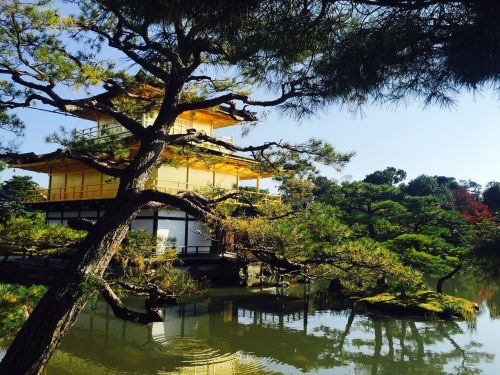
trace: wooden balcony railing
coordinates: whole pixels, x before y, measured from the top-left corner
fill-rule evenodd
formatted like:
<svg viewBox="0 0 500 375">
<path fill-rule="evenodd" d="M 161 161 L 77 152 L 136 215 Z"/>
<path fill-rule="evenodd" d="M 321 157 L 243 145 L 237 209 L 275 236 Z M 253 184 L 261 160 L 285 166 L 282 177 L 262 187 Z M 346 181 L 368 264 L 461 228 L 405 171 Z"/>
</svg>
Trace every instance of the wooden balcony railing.
<svg viewBox="0 0 500 375">
<path fill-rule="evenodd" d="M 128 137 L 132 134 L 129 131 L 119 124 L 112 123 L 104 125 L 92 127 L 76 131 L 75 136 L 87 140 L 101 140 L 105 141 L 112 137 L 120 139 Z M 171 129 L 170 134 L 186 134 L 188 129 L 194 128 L 193 126 L 189 126 L 189 122 L 182 120 L 177 120 Z M 213 132 L 209 132 L 208 135 L 216 139 L 223 141 L 227 143 L 234 144 L 234 137 L 221 136 L 213 134 Z M 225 153 L 229 153 L 231 152 L 222 147 L 205 142 L 201 146 L 208 148 L 217 150 Z"/>
<path fill-rule="evenodd" d="M 106 183 L 101 184 L 51 188 L 50 191 L 47 189 L 37 189 L 26 196 L 26 203 L 54 202 L 104 199 L 110 199 L 115 197 L 118 189 L 118 182 Z M 199 185 L 176 181 L 156 179 L 150 179 L 146 185 L 146 189 L 152 189 L 167 193 L 174 194 L 184 191 L 195 191 L 200 193 L 210 195 L 218 195 L 226 194 L 231 191 L 215 188 L 208 185 Z M 257 203 L 265 203 L 281 201 L 281 197 L 278 195 L 245 191 L 241 191 L 243 196 L 247 197 L 251 201 Z M 233 193 L 239 189 L 232 189 Z M 216 189 L 221 191 L 217 194 Z"/>
</svg>

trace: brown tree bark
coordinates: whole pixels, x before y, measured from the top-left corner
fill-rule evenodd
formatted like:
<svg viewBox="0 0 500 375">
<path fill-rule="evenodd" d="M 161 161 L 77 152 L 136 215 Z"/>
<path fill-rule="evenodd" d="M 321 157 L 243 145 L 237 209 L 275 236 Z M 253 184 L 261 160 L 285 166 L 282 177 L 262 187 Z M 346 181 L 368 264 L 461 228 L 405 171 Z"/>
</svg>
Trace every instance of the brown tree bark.
<svg viewBox="0 0 500 375">
<path fill-rule="evenodd" d="M 110 285 L 103 280 L 101 287 L 101 294 L 104 299 L 110 306 L 115 316 L 121 319 L 130 321 L 141 324 L 147 324 L 153 322 L 161 322 L 164 318 L 160 308 L 161 304 L 161 299 L 160 295 L 152 290 L 149 294 L 149 296 L 145 303 L 146 312 L 138 312 L 127 308 L 111 288 Z"/>
</svg>

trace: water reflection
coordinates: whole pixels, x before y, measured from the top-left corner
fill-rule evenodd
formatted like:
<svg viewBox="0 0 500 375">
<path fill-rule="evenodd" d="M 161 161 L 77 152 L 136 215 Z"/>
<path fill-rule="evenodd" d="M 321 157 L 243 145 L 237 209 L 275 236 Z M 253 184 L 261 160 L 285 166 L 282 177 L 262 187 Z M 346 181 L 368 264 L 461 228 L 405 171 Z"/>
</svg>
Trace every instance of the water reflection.
<svg viewBox="0 0 500 375">
<path fill-rule="evenodd" d="M 321 292 L 305 290 L 300 286 L 286 294 L 272 291 L 252 292 L 246 289 L 230 290 L 214 290 L 208 299 L 165 308 L 166 321 L 145 326 L 140 326 L 115 319 L 106 304 L 100 300 L 86 308 L 50 363 L 46 374 L 292 374 L 309 373 L 332 374 L 436 374 L 447 373 L 470 374 L 479 373 L 483 365 L 494 361 L 495 355 L 485 352 L 464 323 L 439 321 L 423 322 L 407 318 L 393 318 L 377 315 L 360 315 Z M 130 298 L 128 304 L 141 304 L 138 300 Z"/>
</svg>

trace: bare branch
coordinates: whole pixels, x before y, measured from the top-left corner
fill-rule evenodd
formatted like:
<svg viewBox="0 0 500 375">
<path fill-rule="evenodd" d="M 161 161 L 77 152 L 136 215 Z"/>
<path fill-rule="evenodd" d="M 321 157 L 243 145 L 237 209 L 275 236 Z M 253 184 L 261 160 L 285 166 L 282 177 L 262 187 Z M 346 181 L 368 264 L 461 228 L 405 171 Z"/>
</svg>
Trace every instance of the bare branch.
<svg viewBox="0 0 500 375">
<path fill-rule="evenodd" d="M 273 141 L 264 143 L 260 145 L 238 146 L 218 138 L 213 137 L 202 132 L 190 131 L 190 128 L 186 134 L 170 134 L 165 137 L 166 142 L 173 145 L 185 145 L 189 143 L 199 144 L 208 143 L 218 146 L 233 152 L 260 152 L 268 150 L 274 147 L 285 150 L 313 156 L 320 156 L 320 153 L 313 150 L 305 144 L 293 145 L 286 143 Z"/>
<path fill-rule="evenodd" d="M 143 190 L 139 196 L 139 202 L 142 206 L 156 204 L 168 205 L 184 211 L 193 216 L 200 218 L 211 218 L 217 220 L 217 218 L 206 205 L 199 201 L 200 196 L 192 192 L 180 192 L 176 194 L 171 194 L 154 190 Z"/>
<path fill-rule="evenodd" d="M 248 152 L 263 151 L 275 146 L 278 147 L 286 147 L 282 144 L 277 142 L 267 142 L 261 145 L 255 146 L 251 146 L 241 147 L 214 137 L 212 137 L 204 133 L 194 131 L 188 132 L 189 133 L 183 134 L 175 134 L 167 135 L 165 139 L 169 144 L 176 145 L 184 145 L 188 143 L 194 143 L 199 144 L 206 143 L 210 143 L 214 145 L 220 146 L 230 151 L 237 152 Z"/>
<path fill-rule="evenodd" d="M 94 223 L 90 220 L 82 218 L 70 218 L 67 223 L 68 227 L 75 230 L 80 230 L 88 232 L 94 227 Z"/>
<path fill-rule="evenodd" d="M 127 19 L 120 11 L 119 7 L 113 6 L 111 2 L 107 2 L 106 5 L 109 10 L 118 18 L 120 27 L 123 33 L 123 26 L 125 27 L 142 38 L 145 44 L 144 46 L 134 46 L 130 44 L 127 44 L 127 47 L 133 47 L 140 49 L 153 50 L 163 55 L 168 58 L 171 63 L 176 65 L 179 67 L 183 67 L 182 61 L 178 53 L 176 53 L 173 49 L 169 48 L 163 44 L 155 41 L 151 39 L 148 33 L 148 24 L 143 24 L 139 27 L 136 26 Z"/>
<path fill-rule="evenodd" d="M 116 48 L 124 53 L 132 60 L 138 64 L 144 69 L 165 82 L 169 81 L 169 72 L 152 63 L 151 61 L 146 58 L 141 57 L 137 52 L 133 51 L 133 49 L 140 49 L 140 47 L 120 40 L 120 37 L 123 32 L 123 23 L 119 21 L 116 26 L 114 36 L 102 30 L 98 27 L 89 23 L 84 24 L 80 23 L 77 24 L 80 28 L 94 32 L 107 40 L 110 47 Z"/>
<path fill-rule="evenodd" d="M 18 165 L 27 164 L 51 160 L 61 157 L 66 157 L 66 158 L 79 161 L 92 168 L 106 175 L 114 177 L 120 177 L 123 173 L 123 169 L 117 168 L 106 162 L 104 162 L 91 155 L 69 150 L 59 149 L 50 153 L 38 155 L 34 153 L 25 153 L 21 154 L 17 153 L 8 153 L 0 154 L 0 159 L 10 164 Z"/>
<path fill-rule="evenodd" d="M 283 92 L 281 96 L 271 100 L 255 100 L 247 95 L 235 93 L 229 93 L 221 95 L 220 96 L 208 99 L 179 104 L 177 110 L 179 114 L 187 111 L 210 108 L 223 104 L 228 104 L 234 108 L 234 101 L 238 101 L 246 105 L 266 107 L 275 106 L 281 104 L 294 97 L 302 97 L 319 95 L 317 93 L 313 93 L 292 89 L 287 92 Z"/>
<path fill-rule="evenodd" d="M 248 199 L 244 198 L 244 193 L 242 192 L 231 192 L 220 197 L 213 199 L 206 203 L 210 206 L 214 206 L 219 203 L 232 199 L 236 199 L 240 201 L 243 201 L 251 206 L 253 206 L 251 202 Z"/>
<path fill-rule="evenodd" d="M 38 155 L 34 153 L 8 153 L 0 154 L 0 160 L 4 161 L 10 164 L 25 164 L 30 163 L 41 162 L 53 159 L 60 156 L 63 150 L 59 149 L 50 153 Z"/>
<path fill-rule="evenodd" d="M 191 191 L 186 191 L 175 194 L 171 194 L 153 190 L 146 190 L 140 193 L 139 199 L 142 205 L 153 205 L 157 204 L 173 206 L 186 212 L 191 215 L 201 219 L 211 219 L 219 222 L 222 218 L 212 212 L 213 207 L 222 202 L 232 199 L 237 199 L 251 206 L 253 205 L 249 200 L 245 198 L 243 192 L 233 192 L 214 199 L 208 199 L 198 193 Z"/>
<path fill-rule="evenodd" d="M 105 280 L 101 280 L 100 291 L 101 295 L 110 306 L 115 316 L 121 319 L 130 321 L 141 324 L 147 324 L 153 322 L 160 322 L 164 320 L 163 315 L 157 303 L 155 306 L 154 296 L 151 295 L 145 302 L 146 313 L 134 311 L 127 308 Z"/>
<path fill-rule="evenodd" d="M 244 249 L 249 251 L 259 260 L 267 264 L 276 271 L 281 274 L 300 273 L 306 271 L 306 267 L 303 264 L 291 261 L 285 257 L 279 256 L 274 252 L 267 250 L 253 247 L 249 249 Z"/>
<path fill-rule="evenodd" d="M 93 156 L 89 154 L 82 153 L 70 151 L 61 153 L 70 159 L 77 160 L 94 169 L 106 175 L 114 177 L 120 177 L 124 174 L 123 169 L 111 166 L 108 162 L 104 162 Z"/>
<path fill-rule="evenodd" d="M 146 286 L 141 286 L 132 284 L 119 280 L 115 282 L 123 288 L 138 294 L 145 294 L 149 295 L 152 293 L 157 295 L 162 304 L 174 304 L 178 303 L 178 298 L 173 294 L 169 294 L 162 290 L 155 284 L 149 284 Z"/>
</svg>

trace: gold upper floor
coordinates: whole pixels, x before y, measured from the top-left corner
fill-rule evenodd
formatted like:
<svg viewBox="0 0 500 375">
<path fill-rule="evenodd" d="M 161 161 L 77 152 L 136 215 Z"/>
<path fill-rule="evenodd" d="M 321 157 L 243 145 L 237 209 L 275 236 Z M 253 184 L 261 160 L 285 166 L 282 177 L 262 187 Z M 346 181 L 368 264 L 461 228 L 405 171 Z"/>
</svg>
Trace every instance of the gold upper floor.
<svg viewBox="0 0 500 375">
<path fill-rule="evenodd" d="M 195 154 L 188 155 L 179 151 L 180 147 L 168 147 L 162 157 L 171 161 L 171 167 L 168 163 L 155 167 L 146 187 L 170 193 L 189 190 L 204 193 L 216 191 L 234 191 L 239 189 L 240 180 L 256 180 L 256 189 L 258 194 L 260 179 L 276 175 L 275 171 L 263 171 L 255 161 L 236 155 L 224 148 L 209 144 L 201 144 L 202 149 Z M 33 202 L 85 200 L 113 198 L 117 192 L 119 180 L 95 171 L 79 161 L 58 157 L 51 160 L 9 165 L 12 167 L 49 174 L 49 185 L 47 189 L 39 189 L 28 196 L 28 201 Z M 239 123 L 221 109 L 187 112 L 180 115 L 171 130 L 171 134 L 184 134 L 189 129 L 195 129 L 233 145 L 233 138 L 216 136 L 213 130 Z M 88 119 L 95 117 L 96 126 L 78 131 L 76 135 L 88 139 L 105 139 L 109 137 L 128 138 L 130 133 L 110 117 L 89 113 L 80 113 L 79 116 Z M 131 157 L 138 151 L 139 141 L 130 140 L 127 146 Z M 152 124 L 155 118 L 154 113 L 142 116 L 142 125 L 146 127 Z"/>
<path fill-rule="evenodd" d="M 166 165 L 160 165 L 154 168 L 150 178 L 146 184 L 146 188 L 174 194 L 181 191 L 196 191 L 203 194 L 207 193 L 237 191 L 242 180 L 255 180 L 257 194 L 259 190 L 260 179 L 273 176 L 274 172 L 259 171 L 258 163 L 248 159 L 231 155 L 225 155 L 209 164 L 201 157 L 188 157 L 174 154 L 167 150 L 163 154 L 176 162 L 176 166 Z M 49 174 L 49 185 L 47 189 L 39 189 L 28 196 L 28 201 L 33 202 L 85 200 L 113 198 L 117 194 L 119 179 L 102 174 L 90 168 L 78 161 L 61 158 L 57 158 L 52 160 L 28 164 L 10 165 L 14 167 Z"/>
<path fill-rule="evenodd" d="M 241 179 L 239 175 L 234 173 L 229 166 L 224 167 L 201 169 L 194 165 L 188 164 L 176 167 L 164 166 L 155 168 L 151 176 L 147 182 L 145 188 L 172 194 L 184 191 L 194 191 L 206 195 L 220 195 L 232 192 L 239 191 L 239 186 Z M 27 196 L 27 201 L 31 203 L 110 199 L 116 196 L 120 180 L 89 169 L 85 169 L 79 172 L 55 173 L 49 174 L 49 187 L 45 189 L 41 188 L 34 191 Z M 252 193 L 246 193 L 260 201 L 279 200 L 278 196 L 259 193 L 260 174 L 256 177 L 256 191 Z"/>
<path fill-rule="evenodd" d="M 173 127 L 171 127 L 170 134 L 186 134 L 190 128 L 230 144 L 234 144 L 234 136 L 223 136 L 214 134 L 214 130 L 236 125 L 239 125 L 238 121 L 234 119 L 221 109 L 215 110 L 201 110 L 184 112 L 178 116 Z M 91 127 L 76 131 L 76 136 L 86 140 L 95 140 L 100 139 L 105 140 L 111 137 L 115 138 L 125 138 L 131 135 L 129 131 L 117 122 L 112 117 L 96 113 L 82 112 L 77 115 L 86 119 L 95 121 L 95 125 Z M 144 128 L 152 125 L 157 115 L 154 111 L 143 115 L 139 120 Z M 205 142 L 200 146 L 226 154 L 231 154 L 232 152 L 223 147 Z"/>
</svg>

